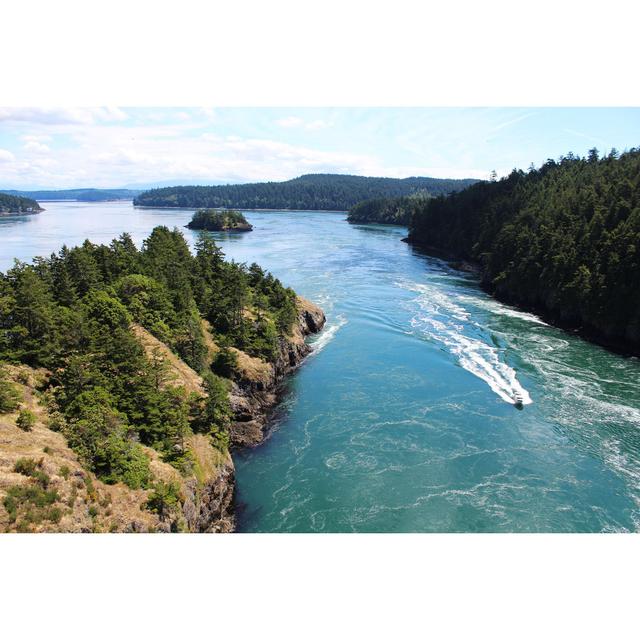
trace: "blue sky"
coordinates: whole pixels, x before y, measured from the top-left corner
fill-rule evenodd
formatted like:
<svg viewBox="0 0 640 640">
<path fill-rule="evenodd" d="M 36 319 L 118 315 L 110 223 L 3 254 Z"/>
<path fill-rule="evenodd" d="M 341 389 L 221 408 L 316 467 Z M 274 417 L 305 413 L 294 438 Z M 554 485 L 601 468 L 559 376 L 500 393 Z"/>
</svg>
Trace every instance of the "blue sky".
<svg viewBox="0 0 640 640">
<path fill-rule="evenodd" d="M 571 152 L 583 155 L 592 147 L 608 152 L 613 146 L 620 151 L 640 145 L 640 108 L 87 108 L 0 108 L 0 189 L 108 187 L 170 183 L 204 184 L 288 179 L 306 173 L 328 172 L 397 177 L 421 176 L 486 178 L 494 168 L 500 175 Z"/>
</svg>

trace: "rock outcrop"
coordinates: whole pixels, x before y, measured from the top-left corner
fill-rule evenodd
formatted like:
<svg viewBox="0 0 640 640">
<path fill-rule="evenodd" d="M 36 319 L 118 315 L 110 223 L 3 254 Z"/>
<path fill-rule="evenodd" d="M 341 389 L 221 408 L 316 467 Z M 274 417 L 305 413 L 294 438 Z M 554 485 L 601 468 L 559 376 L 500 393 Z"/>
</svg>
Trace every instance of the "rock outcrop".
<svg viewBox="0 0 640 640">
<path fill-rule="evenodd" d="M 320 331 L 324 326 L 326 319 L 322 309 L 304 298 L 298 297 L 296 303 L 298 314 L 297 321 L 293 328 L 291 335 L 279 339 L 277 355 L 273 365 L 238 351 L 238 366 L 240 373 L 238 380 L 233 383 L 230 395 L 231 407 L 234 414 L 234 420 L 230 428 L 231 444 L 236 447 L 256 446 L 264 440 L 268 433 L 269 414 L 278 402 L 279 388 L 285 377 L 299 366 L 312 349 L 305 341 L 306 336 Z"/>
<path fill-rule="evenodd" d="M 13 487 L 26 485 L 34 481 L 14 469 L 21 458 L 37 462 L 38 473 L 46 475 L 48 489 L 56 493 L 55 502 L 37 523 L 31 518 L 25 530 L 72 532 L 232 532 L 235 527 L 234 499 L 235 493 L 235 470 L 231 455 L 214 447 L 209 436 L 194 433 L 184 441 L 193 462 L 193 469 L 185 477 L 162 459 L 156 450 L 144 446 L 155 482 L 174 483 L 180 488 L 180 507 L 161 517 L 145 508 L 152 489 L 132 489 L 121 483 L 107 485 L 83 467 L 62 434 L 50 429 L 51 417 L 36 391 L 50 374 L 44 370 L 35 370 L 23 365 L 8 365 L 11 381 L 19 388 L 23 407 L 33 412 L 37 420 L 31 431 L 26 432 L 17 427 L 18 410 L 0 416 L 0 530 L 11 531 L 20 530 L 20 522 L 12 518 L 3 501 Z M 286 375 L 293 371 L 312 350 L 305 342 L 305 336 L 321 330 L 325 322 L 323 311 L 311 302 L 297 298 L 298 319 L 290 335 L 279 340 L 276 361 L 269 363 L 237 350 L 239 375 L 230 392 L 230 400 L 234 416 L 230 429 L 232 446 L 254 446 L 263 441 L 267 433 L 268 417 L 277 402 L 279 387 Z M 150 356 L 163 357 L 169 368 L 168 384 L 184 386 L 189 392 L 205 396 L 202 377 L 182 361 L 164 344 L 139 325 L 133 325 L 131 330 Z M 217 348 L 205 324 L 205 332 L 210 352 L 214 353 Z"/>
</svg>

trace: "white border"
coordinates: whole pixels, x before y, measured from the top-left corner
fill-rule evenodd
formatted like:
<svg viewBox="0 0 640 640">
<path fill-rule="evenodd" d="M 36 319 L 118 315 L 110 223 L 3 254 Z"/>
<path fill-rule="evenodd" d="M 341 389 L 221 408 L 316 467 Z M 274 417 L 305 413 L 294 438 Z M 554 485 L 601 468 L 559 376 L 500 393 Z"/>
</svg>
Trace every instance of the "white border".
<svg viewBox="0 0 640 640">
<path fill-rule="evenodd" d="M 637 81 L 637 30 L 640 7 L 629 0 L 539 0 L 527 3 L 510 0 L 449 0 L 445 3 L 410 0 L 325 0 L 320 3 L 304 3 L 299 0 L 235 0 L 231 2 L 196 0 L 111 0 L 107 2 L 23 0 L 2 5 L 2 105 L 6 106 L 67 105 L 172 106 L 410 106 L 534 106 L 553 105 L 634 106 L 640 104 L 640 88 Z"/>
<path fill-rule="evenodd" d="M 326 0 L 320 4 L 278 0 L 221 2 L 118 0 L 108 2 L 23 0 L 2 5 L 2 72 L 0 102 L 3 106 L 182 105 L 214 106 L 275 105 L 310 106 L 639 105 L 640 85 L 637 81 L 638 3 L 544 0 L 531 3 L 493 0 L 445 3 Z M 627 637 L 636 632 L 638 536 L 457 535 L 259 536 L 0 536 L 0 600 L 4 638 L 185 638 L 219 636 L 298 638 L 566 638 Z"/>
<path fill-rule="evenodd" d="M 14 569 L 0 581 L 4 628 L 16 631 L 4 637 L 84 639 L 225 637 L 298 638 L 468 638 L 629 638 L 637 626 L 637 590 L 632 587 L 639 570 L 638 536 L 466 535 L 247 535 L 225 536 L 189 535 L 105 535 L 15 535 L 2 538 L 3 565 L 9 558 Z"/>
</svg>

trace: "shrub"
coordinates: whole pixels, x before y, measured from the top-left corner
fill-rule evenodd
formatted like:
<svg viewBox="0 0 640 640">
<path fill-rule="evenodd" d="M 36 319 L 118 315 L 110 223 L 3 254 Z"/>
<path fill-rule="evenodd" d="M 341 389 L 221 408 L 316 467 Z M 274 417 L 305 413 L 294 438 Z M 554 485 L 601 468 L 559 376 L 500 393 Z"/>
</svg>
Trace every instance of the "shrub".
<svg viewBox="0 0 640 640">
<path fill-rule="evenodd" d="M 145 505 L 146 509 L 159 515 L 160 520 L 164 520 L 167 515 L 179 505 L 181 501 L 180 488 L 177 484 L 173 482 L 167 483 L 162 480 L 155 484 L 151 493 Z"/>
<path fill-rule="evenodd" d="M 46 488 L 48 487 L 50 480 L 49 476 L 41 470 L 42 464 L 42 460 L 37 462 L 33 459 L 27 458 L 20 458 L 15 464 L 13 468 L 14 472 L 33 478 L 41 487 Z"/>
<path fill-rule="evenodd" d="M 70 474 L 70 468 L 66 465 L 64 465 L 60 467 L 59 472 L 62 477 L 66 480 L 67 480 Z"/>
<path fill-rule="evenodd" d="M 226 428 L 218 427 L 213 427 L 210 433 L 211 439 L 211 444 L 217 449 L 223 453 L 227 451 L 230 445 L 230 437 L 229 432 Z"/>
<path fill-rule="evenodd" d="M 32 431 L 34 424 L 35 426 L 36 418 L 34 413 L 27 409 L 22 409 L 19 414 L 15 424 L 24 431 L 28 432 Z"/>
<path fill-rule="evenodd" d="M 0 367 L 0 413 L 8 413 L 17 409 L 21 400 L 21 395 L 17 388 L 6 378 L 6 372 Z"/>
<path fill-rule="evenodd" d="M 27 485 L 16 485 L 9 487 L 3 502 L 11 523 L 16 522 L 19 515 L 23 515 L 18 526 L 18 531 L 28 531 L 31 524 L 40 524 L 44 519 L 56 523 L 60 521 L 62 514 L 61 509 L 51 506 L 60 498 L 56 490 L 47 490 L 37 484 L 29 484 Z"/>
<path fill-rule="evenodd" d="M 106 441 L 101 449 L 96 452 L 93 468 L 98 476 L 107 484 L 113 484 L 119 481 L 123 482 L 133 489 L 146 488 L 151 478 L 150 463 L 149 459 L 139 444 L 124 439 L 118 434 L 114 434 Z"/>
<path fill-rule="evenodd" d="M 227 347 L 222 347 L 217 353 L 212 361 L 211 368 L 214 373 L 225 378 L 232 379 L 235 377 L 238 367 L 238 354 Z"/>
<path fill-rule="evenodd" d="M 35 460 L 31 458 L 20 458 L 15 462 L 13 469 L 14 472 L 19 473 L 26 476 L 33 476 L 40 467 L 40 464 Z"/>
</svg>

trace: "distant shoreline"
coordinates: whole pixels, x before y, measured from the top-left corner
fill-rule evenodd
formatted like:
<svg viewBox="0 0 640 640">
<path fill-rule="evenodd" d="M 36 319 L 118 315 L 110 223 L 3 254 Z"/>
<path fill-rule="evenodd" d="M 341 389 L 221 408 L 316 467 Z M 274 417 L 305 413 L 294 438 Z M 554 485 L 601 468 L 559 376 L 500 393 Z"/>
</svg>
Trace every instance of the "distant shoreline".
<svg viewBox="0 0 640 640">
<path fill-rule="evenodd" d="M 17 216 L 24 216 L 35 215 L 47 210 L 41 207 L 40 209 L 32 211 L 0 211 L 0 217 Z"/>
<path fill-rule="evenodd" d="M 40 199 L 39 202 L 46 202 L 53 203 L 60 202 L 64 203 L 73 202 L 81 202 L 85 203 L 96 204 L 110 202 L 132 202 L 132 198 L 111 199 L 101 200 L 90 200 L 68 199 L 64 199 Z"/>
<path fill-rule="evenodd" d="M 336 210 L 314 209 L 296 209 L 274 208 L 254 208 L 234 207 L 238 210 L 243 211 L 272 212 L 311 212 L 334 213 L 342 213 L 347 214 L 348 210 Z M 175 209 L 188 210 L 186 211 L 196 210 L 201 207 L 164 206 L 137 205 L 133 205 L 134 208 L 147 209 L 166 209 L 170 210 Z M 215 209 L 226 210 L 223 208 L 217 208 Z"/>
</svg>

